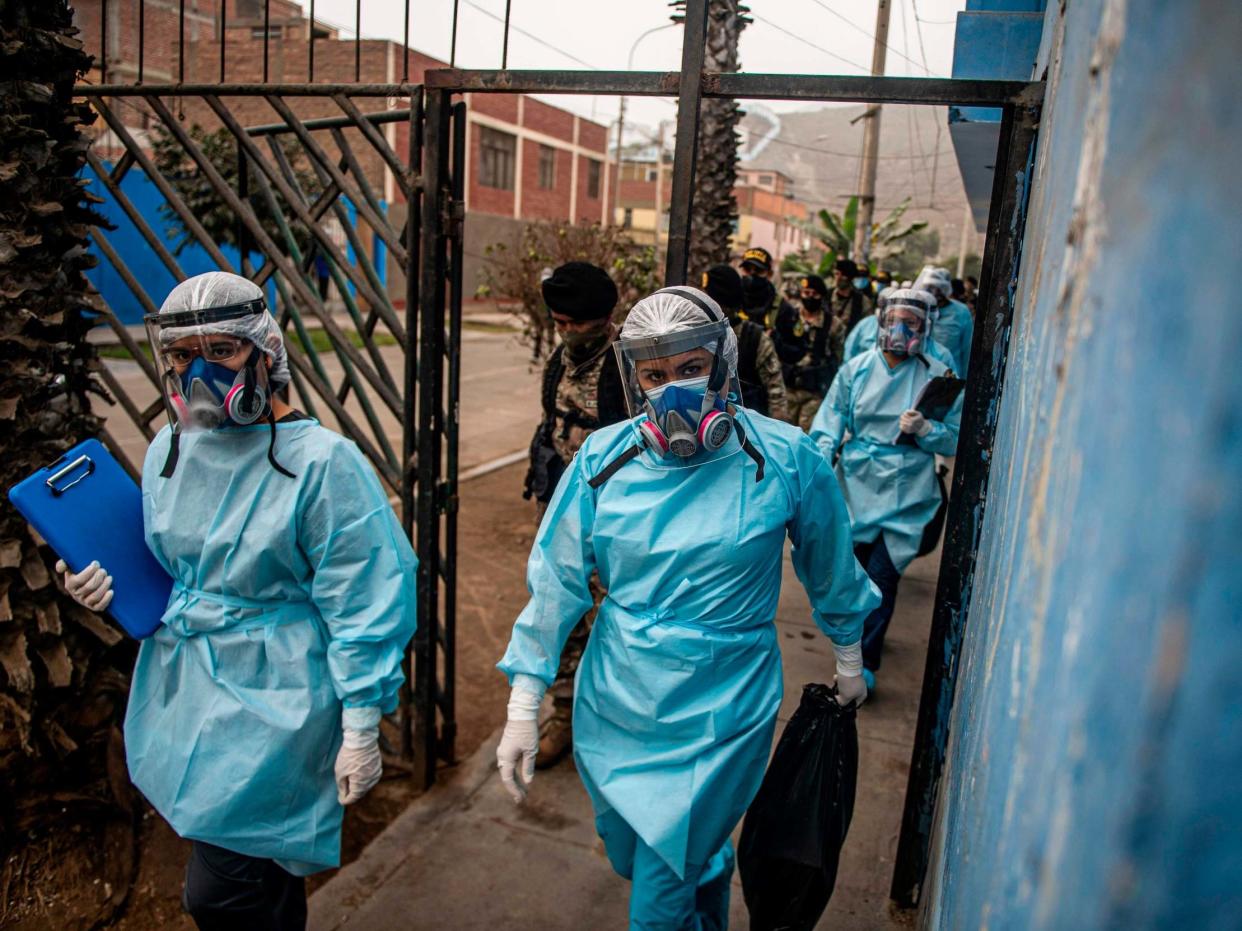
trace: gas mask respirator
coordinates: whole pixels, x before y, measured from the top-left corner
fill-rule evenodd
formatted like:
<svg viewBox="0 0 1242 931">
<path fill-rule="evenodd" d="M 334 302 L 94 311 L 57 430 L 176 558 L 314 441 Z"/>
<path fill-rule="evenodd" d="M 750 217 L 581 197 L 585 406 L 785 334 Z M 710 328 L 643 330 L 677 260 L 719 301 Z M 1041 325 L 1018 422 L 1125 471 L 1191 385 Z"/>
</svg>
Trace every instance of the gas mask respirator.
<svg viewBox="0 0 1242 931">
<path fill-rule="evenodd" d="M 218 363 L 210 362 L 198 355 L 181 374 L 171 373 L 167 376 L 176 382 L 169 394 L 179 421 L 188 428 L 213 429 L 231 424 L 243 426 L 258 422 L 270 409 L 270 397 L 263 353 L 253 345 L 243 367 L 238 372 Z"/>
<path fill-rule="evenodd" d="M 645 392 L 647 420 L 639 427 L 655 449 L 685 459 L 702 449 L 712 451 L 722 448 L 732 430 L 732 418 L 726 410 L 726 398 L 720 394 L 721 384 L 712 387 L 713 377 L 702 377 L 672 382 Z"/>
</svg>

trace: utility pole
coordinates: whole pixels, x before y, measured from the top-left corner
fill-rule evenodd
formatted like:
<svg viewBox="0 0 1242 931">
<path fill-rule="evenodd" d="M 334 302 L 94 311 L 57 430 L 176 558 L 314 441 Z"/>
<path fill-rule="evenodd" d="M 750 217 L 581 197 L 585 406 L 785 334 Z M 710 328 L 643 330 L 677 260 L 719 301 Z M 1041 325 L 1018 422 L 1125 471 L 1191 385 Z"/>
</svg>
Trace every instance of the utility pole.
<svg viewBox="0 0 1242 931">
<path fill-rule="evenodd" d="M 855 260 L 865 264 L 869 260 L 871 231 L 874 215 L 881 109 L 880 105 L 874 105 L 866 115 L 859 186 L 859 209 L 855 231 L 854 254 Z M 878 0 L 878 5 L 871 72 L 872 76 L 883 76 L 885 69 L 890 13 L 890 0 Z"/>
<path fill-rule="evenodd" d="M 660 121 L 658 131 L 656 151 L 656 164 L 654 224 L 654 236 L 656 267 L 661 268 L 663 264 L 663 254 L 661 246 L 661 240 L 663 213 L 663 205 L 665 134 L 666 121 Z"/>
<path fill-rule="evenodd" d="M 614 176 L 614 188 L 611 193 L 612 207 L 608 224 L 610 226 L 618 222 L 616 215 L 620 207 L 620 197 L 622 166 L 622 145 L 626 105 L 626 97 L 622 95 L 620 99 L 618 116 Z"/>
<path fill-rule="evenodd" d="M 959 280 L 964 278 L 966 255 L 971 242 L 974 222 L 971 204 L 967 201 L 964 210 L 956 271 L 956 276 Z"/>
</svg>

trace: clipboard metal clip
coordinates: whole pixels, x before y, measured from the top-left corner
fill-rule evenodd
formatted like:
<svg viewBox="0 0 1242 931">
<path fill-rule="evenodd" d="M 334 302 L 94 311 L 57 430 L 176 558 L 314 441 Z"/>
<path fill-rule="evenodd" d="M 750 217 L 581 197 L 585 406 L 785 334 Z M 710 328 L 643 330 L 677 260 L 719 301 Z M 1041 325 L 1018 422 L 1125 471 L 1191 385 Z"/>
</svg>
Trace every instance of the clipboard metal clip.
<svg viewBox="0 0 1242 931">
<path fill-rule="evenodd" d="M 54 496 L 60 495 L 92 474 L 95 470 L 95 463 L 88 455 L 81 455 L 45 480 L 46 485 Z M 60 480 L 73 473 L 83 464 L 86 468 L 75 478 L 62 486 L 55 484 Z"/>
</svg>

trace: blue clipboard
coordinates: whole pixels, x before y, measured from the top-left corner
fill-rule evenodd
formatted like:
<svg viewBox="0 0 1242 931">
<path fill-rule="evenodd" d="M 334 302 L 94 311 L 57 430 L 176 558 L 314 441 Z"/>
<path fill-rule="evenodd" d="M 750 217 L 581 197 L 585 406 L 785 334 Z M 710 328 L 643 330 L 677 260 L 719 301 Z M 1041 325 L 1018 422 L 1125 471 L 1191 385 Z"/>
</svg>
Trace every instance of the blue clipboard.
<svg viewBox="0 0 1242 931">
<path fill-rule="evenodd" d="M 96 559 L 113 577 L 114 597 L 107 611 L 133 638 L 143 639 L 159 628 L 174 582 L 154 557 L 145 543 L 141 489 L 97 439 L 88 439 L 72 448 L 57 460 L 9 489 L 8 495 L 14 506 L 75 573 Z"/>
</svg>

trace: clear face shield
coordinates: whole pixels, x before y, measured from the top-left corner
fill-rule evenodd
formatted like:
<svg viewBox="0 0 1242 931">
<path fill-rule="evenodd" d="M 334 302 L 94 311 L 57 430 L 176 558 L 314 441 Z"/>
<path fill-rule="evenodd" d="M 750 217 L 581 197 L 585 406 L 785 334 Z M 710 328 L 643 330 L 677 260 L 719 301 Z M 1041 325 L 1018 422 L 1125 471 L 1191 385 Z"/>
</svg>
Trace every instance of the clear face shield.
<svg viewBox="0 0 1242 931">
<path fill-rule="evenodd" d="M 877 348 L 899 355 L 910 355 L 922 352 L 930 336 L 930 324 L 933 302 L 926 292 L 907 290 L 899 290 L 886 297 L 878 311 Z"/>
<path fill-rule="evenodd" d="M 271 392 L 266 354 L 251 341 L 226 332 L 250 316 L 267 313 L 265 300 L 256 299 L 242 303 L 205 309 L 147 315 L 144 321 L 158 371 L 165 401 L 174 425 L 183 430 L 213 429 L 229 425 L 248 425 L 257 422 L 270 412 Z"/>
<path fill-rule="evenodd" d="M 631 417 L 647 414 L 640 427 L 649 446 L 657 452 L 688 459 L 701 449 L 712 451 L 719 449 L 725 444 L 733 427 L 732 418 L 727 409 L 731 373 L 724 352 L 729 330 L 728 320 L 721 320 L 663 335 L 617 340 L 614 347 L 625 388 L 627 409 Z"/>
</svg>

